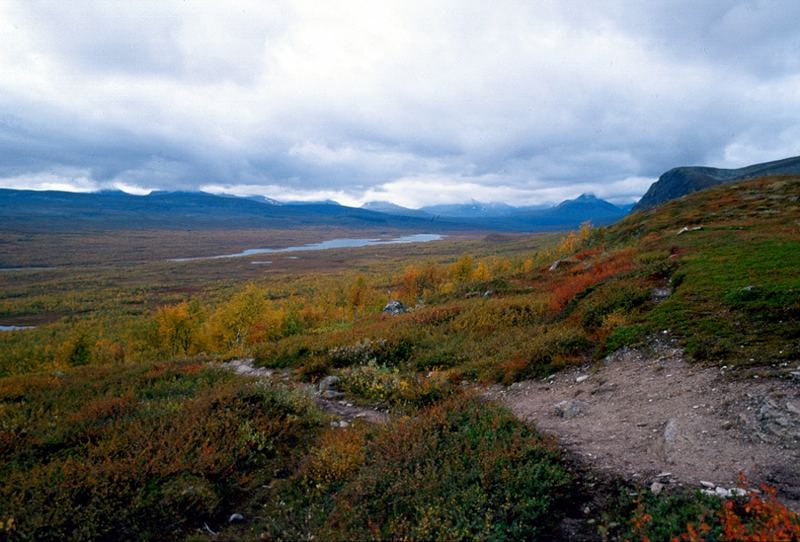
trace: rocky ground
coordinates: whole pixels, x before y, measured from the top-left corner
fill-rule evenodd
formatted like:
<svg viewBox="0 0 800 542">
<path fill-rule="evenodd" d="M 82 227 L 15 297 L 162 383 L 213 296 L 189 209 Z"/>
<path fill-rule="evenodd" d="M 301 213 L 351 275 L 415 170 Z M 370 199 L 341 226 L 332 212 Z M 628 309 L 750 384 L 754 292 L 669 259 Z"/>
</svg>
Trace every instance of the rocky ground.
<svg viewBox="0 0 800 542">
<path fill-rule="evenodd" d="M 654 341 L 648 349 L 626 349 L 611 355 L 600 364 L 562 372 L 540 381 L 525 381 L 507 387 L 495 386 L 485 391 L 485 396 L 506 404 L 518 417 L 535 425 L 540 431 L 554 435 L 564 449 L 582 458 L 586 465 L 609 475 L 635 481 L 657 492 L 692 486 L 723 497 L 737 491 L 739 473 L 744 473 L 751 488 L 765 482 L 778 488 L 779 496 L 796 510 L 800 504 L 800 381 L 795 368 L 787 368 L 786 379 L 734 378 L 727 367 L 707 368 L 688 363 L 681 349 L 667 338 Z"/>
</svg>

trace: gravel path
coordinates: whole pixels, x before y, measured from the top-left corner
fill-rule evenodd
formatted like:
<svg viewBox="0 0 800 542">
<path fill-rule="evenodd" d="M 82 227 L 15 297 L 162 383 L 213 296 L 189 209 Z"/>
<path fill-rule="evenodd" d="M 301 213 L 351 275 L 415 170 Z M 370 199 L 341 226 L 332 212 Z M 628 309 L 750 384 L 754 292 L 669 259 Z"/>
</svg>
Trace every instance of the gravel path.
<svg viewBox="0 0 800 542">
<path fill-rule="evenodd" d="M 668 340 L 658 340 L 647 350 L 624 350 L 611 355 L 597 366 L 567 370 L 542 381 L 524 381 L 508 387 L 496 386 L 486 389 L 485 396 L 503 402 L 520 418 L 535 425 L 541 431 L 554 435 L 562 446 L 584 458 L 589 465 L 613 475 L 640 482 L 659 491 L 681 486 L 702 488 L 722 494 L 736 487 L 739 473 L 744 473 L 751 487 L 764 482 L 777 487 L 782 498 L 796 510 L 800 501 L 800 381 L 787 370 L 788 379 L 732 379 L 727 368 L 706 368 L 687 363 L 681 350 Z"/>
</svg>

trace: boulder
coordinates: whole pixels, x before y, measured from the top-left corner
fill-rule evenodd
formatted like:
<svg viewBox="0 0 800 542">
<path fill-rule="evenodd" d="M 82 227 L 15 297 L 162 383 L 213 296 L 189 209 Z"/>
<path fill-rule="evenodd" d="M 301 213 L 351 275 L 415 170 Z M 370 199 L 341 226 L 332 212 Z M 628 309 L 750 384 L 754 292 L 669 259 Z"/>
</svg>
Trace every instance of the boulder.
<svg viewBox="0 0 800 542">
<path fill-rule="evenodd" d="M 383 309 L 383 313 L 386 313 L 394 316 L 405 313 L 407 309 L 400 301 L 396 300 L 390 300 Z"/>
</svg>

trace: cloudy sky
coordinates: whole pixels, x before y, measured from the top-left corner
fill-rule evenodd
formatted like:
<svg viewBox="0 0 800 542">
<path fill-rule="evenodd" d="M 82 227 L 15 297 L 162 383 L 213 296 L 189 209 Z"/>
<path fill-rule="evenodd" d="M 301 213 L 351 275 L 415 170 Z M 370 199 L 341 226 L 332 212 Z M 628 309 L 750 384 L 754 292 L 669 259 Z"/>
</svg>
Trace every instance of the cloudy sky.
<svg viewBox="0 0 800 542">
<path fill-rule="evenodd" d="M 640 1 L 375 1 L 127 2 L 0 0 L 0 187 L 84 190 L 117 188 L 136 193 L 178 189 L 268 196 L 280 199 L 334 199 L 350 205 L 383 199 L 409 206 L 475 200 L 527 204 L 553 202 L 588 191 L 620 203 L 636 200 L 659 174 L 673 166 L 699 164 L 733 167 L 800 154 L 800 1 Z"/>
</svg>

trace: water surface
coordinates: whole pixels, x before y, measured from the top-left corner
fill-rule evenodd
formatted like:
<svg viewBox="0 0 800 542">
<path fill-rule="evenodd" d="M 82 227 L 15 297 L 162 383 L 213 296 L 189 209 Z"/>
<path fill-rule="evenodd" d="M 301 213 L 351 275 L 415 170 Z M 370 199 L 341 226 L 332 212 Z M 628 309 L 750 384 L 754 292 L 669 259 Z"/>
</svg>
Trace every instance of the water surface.
<svg viewBox="0 0 800 542">
<path fill-rule="evenodd" d="M 312 251 L 341 248 L 352 248 L 382 245 L 431 242 L 443 239 L 443 235 L 435 234 L 416 234 L 390 239 L 362 238 L 341 238 L 310 244 L 280 248 L 260 248 L 248 249 L 238 253 L 202 257 L 180 258 L 171 259 L 170 261 L 181 262 L 202 260 L 244 257 L 261 254 L 283 253 L 305 251 Z"/>
</svg>

